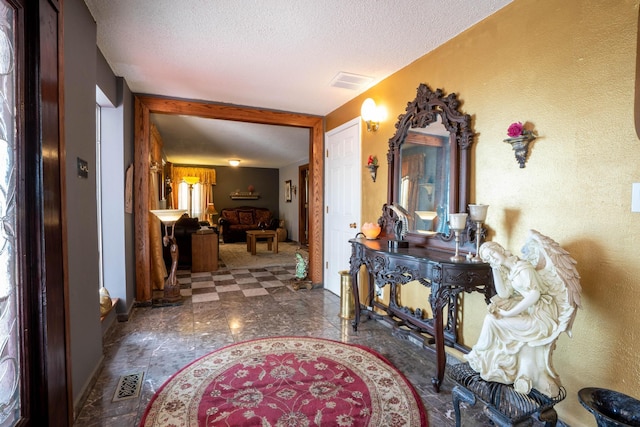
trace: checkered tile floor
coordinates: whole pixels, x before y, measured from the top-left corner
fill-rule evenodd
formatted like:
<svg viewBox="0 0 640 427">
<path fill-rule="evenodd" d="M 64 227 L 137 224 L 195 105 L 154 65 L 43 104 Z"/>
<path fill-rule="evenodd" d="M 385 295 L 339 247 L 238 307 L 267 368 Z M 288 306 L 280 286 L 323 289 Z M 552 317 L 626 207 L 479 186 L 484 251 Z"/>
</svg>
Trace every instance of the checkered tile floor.
<svg viewBox="0 0 640 427">
<path fill-rule="evenodd" d="M 214 272 L 192 273 L 188 270 L 179 270 L 176 275 L 181 288 L 181 295 L 186 296 L 191 296 L 193 303 L 213 301 L 219 301 L 226 296 L 235 297 L 241 295 L 248 297 L 269 295 L 276 288 L 287 287 L 291 288 L 290 281 L 295 278 L 295 266 L 285 266 L 258 268 L 234 269 L 227 269 L 223 267 Z"/>
</svg>

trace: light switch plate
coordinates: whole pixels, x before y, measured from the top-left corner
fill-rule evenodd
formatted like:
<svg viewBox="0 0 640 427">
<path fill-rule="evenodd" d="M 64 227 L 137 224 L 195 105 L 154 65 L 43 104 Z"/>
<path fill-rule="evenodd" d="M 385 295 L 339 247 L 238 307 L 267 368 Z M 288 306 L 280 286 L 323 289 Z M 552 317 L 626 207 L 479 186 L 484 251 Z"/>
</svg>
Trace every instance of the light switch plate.
<svg viewBox="0 0 640 427">
<path fill-rule="evenodd" d="M 640 212 L 640 183 L 633 183 L 632 186 L 631 210 L 633 212 Z"/>
</svg>

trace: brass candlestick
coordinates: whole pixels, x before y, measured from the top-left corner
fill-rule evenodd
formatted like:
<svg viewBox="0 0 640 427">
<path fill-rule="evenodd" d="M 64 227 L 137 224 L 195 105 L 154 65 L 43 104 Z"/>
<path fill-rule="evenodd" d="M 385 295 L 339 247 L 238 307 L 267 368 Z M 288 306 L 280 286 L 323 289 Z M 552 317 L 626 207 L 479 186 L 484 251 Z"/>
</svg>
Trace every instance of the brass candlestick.
<svg viewBox="0 0 640 427">
<path fill-rule="evenodd" d="M 455 235 L 455 255 L 449 258 L 452 262 L 463 262 L 465 259 L 465 257 L 459 254 L 459 248 L 460 234 L 466 227 L 467 213 L 459 213 L 455 214 L 450 214 L 449 224 L 450 228 L 454 231 Z"/>
<path fill-rule="evenodd" d="M 479 255 L 479 251 L 480 243 L 482 232 L 482 224 L 486 219 L 487 211 L 489 206 L 482 204 L 469 204 L 469 209 L 471 221 L 475 222 L 476 226 L 476 255 L 471 258 L 471 262 L 478 263 L 483 262 Z"/>
</svg>

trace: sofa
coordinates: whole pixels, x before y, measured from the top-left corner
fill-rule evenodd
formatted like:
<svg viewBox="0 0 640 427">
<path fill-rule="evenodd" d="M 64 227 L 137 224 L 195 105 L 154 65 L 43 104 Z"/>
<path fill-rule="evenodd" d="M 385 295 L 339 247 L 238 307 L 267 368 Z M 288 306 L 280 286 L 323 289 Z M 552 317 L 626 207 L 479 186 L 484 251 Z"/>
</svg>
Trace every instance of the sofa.
<svg viewBox="0 0 640 427">
<path fill-rule="evenodd" d="M 192 250 L 191 235 L 201 229 L 201 226 L 209 226 L 208 222 L 201 222 L 196 218 L 192 218 L 185 214 L 174 224 L 174 235 L 178 248 L 179 255 L 178 258 L 178 268 L 190 268 L 192 264 Z M 163 246 L 163 256 L 167 270 L 170 270 L 172 261 L 169 246 Z M 164 237 L 164 226 L 162 226 L 162 234 Z"/>
<path fill-rule="evenodd" d="M 246 231 L 259 229 L 276 230 L 278 225 L 278 220 L 274 218 L 270 210 L 266 208 L 244 206 L 239 207 L 221 209 L 218 224 L 224 243 L 241 242 L 246 242 Z"/>
</svg>

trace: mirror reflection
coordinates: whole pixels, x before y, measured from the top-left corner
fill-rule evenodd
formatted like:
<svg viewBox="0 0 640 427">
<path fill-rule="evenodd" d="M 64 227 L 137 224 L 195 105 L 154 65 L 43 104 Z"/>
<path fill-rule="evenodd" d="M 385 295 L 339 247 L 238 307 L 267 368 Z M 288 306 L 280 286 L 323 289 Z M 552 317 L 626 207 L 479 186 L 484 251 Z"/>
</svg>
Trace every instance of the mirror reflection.
<svg viewBox="0 0 640 427">
<path fill-rule="evenodd" d="M 410 128 L 403 143 L 400 148 L 400 166 L 397 179 L 398 187 L 397 192 L 399 196 L 397 202 L 406 212 L 408 223 L 408 231 L 426 235 L 433 235 L 437 233 L 448 234 L 448 219 L 450 196 L 450 163 L 451 151 L 450 134 L 442 123 L 442 118 L 438 115 L 437 120 L 424 128 Z"/>
</svg>

